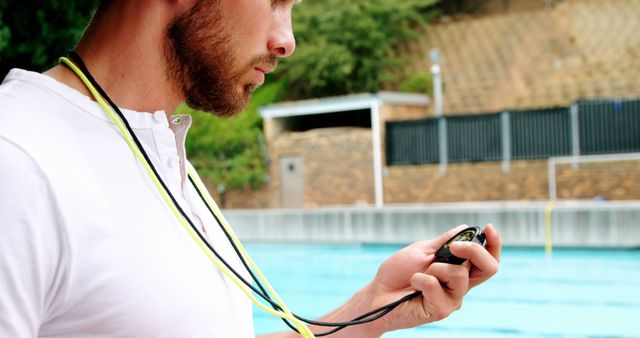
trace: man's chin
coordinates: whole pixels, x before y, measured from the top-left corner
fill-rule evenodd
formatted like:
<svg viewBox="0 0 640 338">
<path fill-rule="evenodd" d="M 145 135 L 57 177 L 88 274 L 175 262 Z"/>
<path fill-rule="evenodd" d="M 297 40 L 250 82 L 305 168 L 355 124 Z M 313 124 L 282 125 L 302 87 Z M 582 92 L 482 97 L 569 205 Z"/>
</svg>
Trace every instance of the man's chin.
<svg viewBox="0 0 640 338">
<path fill-rule="evenodd" d="M 219 102 L 215 104 L 199 104 L 188 100 L 184 103 L 191 109 L 200 111 L 212 114 L 216 116 L 224 118 L 231 117 L 235 116 L 239 114 L 245 109 L 247 105 L 246 103 L 224 104 L 220 104 Z"/>
<path fill-rule="evenodd" d="M 193 109 L 209 112 L 219 117 L 233 117 L 245 110 L 251 100 L 252 94 L 259 86 L 259 84 L 249 84 L 242 86 L 233 94 L 224 95 L 213 98 L 209 96 L 204 100 L 199 100 L 192 98 L 186 100 L 186 104 Z M 206 96 L 202 95 L 198 97 L 204 98 Z"/>
</svg>

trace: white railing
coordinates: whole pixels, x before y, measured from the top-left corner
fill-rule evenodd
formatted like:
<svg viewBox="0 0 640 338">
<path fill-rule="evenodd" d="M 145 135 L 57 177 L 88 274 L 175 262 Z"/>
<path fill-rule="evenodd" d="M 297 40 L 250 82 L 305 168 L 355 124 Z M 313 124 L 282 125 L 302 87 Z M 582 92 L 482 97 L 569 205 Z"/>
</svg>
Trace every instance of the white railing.
<svg viewBox="0 0 640 338">
<path fill-rule="evenodd" d="M 545 228 L 545 213 L 550 201 L 520 202 L 509 202 L 453 203 L 375 207 L 340 207 L 303 210 L 287 209 L 231 210 L 224 212 L 230 223 L 242 240 L 254 242 L 345 243 L 373 243 L 404 244 L 423 239 L 433 238 L 448 229 L 459 224 L 478 225 L 493 223 L 501 232 L 505 245 L 543 247 L 546 243 L 549 232 L 555 247 L 618 247 L 627 248 L 640 247 L 640 201 L 606 202 L 566 201 L 555 203 L 551 217 L 550 229 Z"/>
</svg>

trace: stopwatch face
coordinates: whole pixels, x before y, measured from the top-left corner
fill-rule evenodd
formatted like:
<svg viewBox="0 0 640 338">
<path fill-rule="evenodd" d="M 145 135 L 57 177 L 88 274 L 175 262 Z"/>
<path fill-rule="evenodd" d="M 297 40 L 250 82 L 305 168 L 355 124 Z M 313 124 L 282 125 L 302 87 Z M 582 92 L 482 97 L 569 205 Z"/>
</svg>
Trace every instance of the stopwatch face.
<svg viewBox="0 0 640 338">
<path fill-rule="evenodd" d="M 474 228 L 470 228 L 461 232 L 448 241 L 445 245 L 447 248 L 450 247 L 451 243 L 455 242 L 456 241 L 472 241 L 477 232 Z"/>
</svg>

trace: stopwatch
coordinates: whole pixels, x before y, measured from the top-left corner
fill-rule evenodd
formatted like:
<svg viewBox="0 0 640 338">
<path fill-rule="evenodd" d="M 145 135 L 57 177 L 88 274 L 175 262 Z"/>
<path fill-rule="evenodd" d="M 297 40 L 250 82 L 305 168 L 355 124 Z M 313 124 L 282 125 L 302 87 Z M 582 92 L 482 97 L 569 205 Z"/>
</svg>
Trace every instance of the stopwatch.
<svg viewBox="0 0 640 338">
<path fill-rule="evenodd" d="M 458 265 L 463 263 L 466 259 L 457 257 L 451 253 L 450 248 L 451 243 L 458 241 L 470 242 L 474 242 L 479 244 L 484 247 L 486 243 L 486 240 L 484 232 L 480 227 L 469 227 L 459 232 L 446 242 L 435 254 L 435 261 L 445 263 L 454 264 Z"/>
</svg>

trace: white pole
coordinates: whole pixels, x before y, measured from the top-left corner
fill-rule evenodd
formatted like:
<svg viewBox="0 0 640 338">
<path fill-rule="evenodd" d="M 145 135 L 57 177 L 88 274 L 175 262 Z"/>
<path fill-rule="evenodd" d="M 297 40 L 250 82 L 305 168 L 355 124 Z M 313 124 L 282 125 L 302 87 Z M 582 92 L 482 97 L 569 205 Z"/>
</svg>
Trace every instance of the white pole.
<svg viewBox="0 0 640 338">
<path fill-rule="evenodd" d="M 434 89 L 434 108 L 436 117 L 441 117 L 443 114 L 443 104 L 442 89 L 441 70 L 439 64 L 433 64 L 430 69 L 432 74 Z"/>
<path fill-rule="evenodd" d="M 371 108 L 371 123 L 372 135 L 373 157 L 373 166 L 375 197 L 375 203 L 376 207 L 382 207 L 384 203 L 383 198 L 382 162 L 381 145 L 380 111 L 380 99 L 376 98 L 372 99 Z"/>
<path fill-rule="evenodd" d="M 438 126 L 439 140 L 439 146 L 440 160 L 439 171 L 444 174 L 446 172 L 448 152 L 447 144 L 446 121 L 442 118 L 443 112 L 443 104 L 442 83 L 440 63 L 440 51 L 436 48 L 434 48 L 429 51 L 429 58 L 432 65 L 430 69 L 433 81 L 434 109 L 435 117 L 440 118 Z"/>
</svg>

